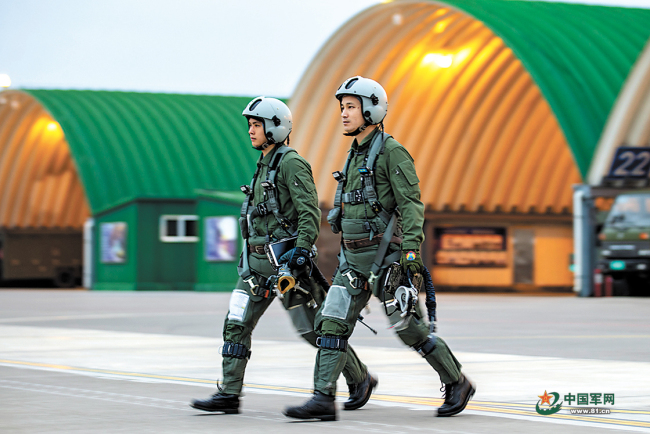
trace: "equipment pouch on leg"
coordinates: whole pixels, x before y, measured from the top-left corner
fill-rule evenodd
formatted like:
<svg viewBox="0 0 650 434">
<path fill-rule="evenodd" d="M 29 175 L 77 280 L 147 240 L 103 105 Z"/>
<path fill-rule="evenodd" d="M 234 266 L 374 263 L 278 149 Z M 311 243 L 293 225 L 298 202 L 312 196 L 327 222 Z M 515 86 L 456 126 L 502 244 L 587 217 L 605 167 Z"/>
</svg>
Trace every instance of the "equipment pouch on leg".
<svg viewBox="0 0 650 434">
<path fill-rule="evenodd" d="M 332 285 L 325 300 L 323 308 L 321 313 L 322 317 L 329 317 L 344 321 L 347 319 L 352 297 L 347 288 L 339 285 Z"/>
<path fill-rule="evenodd" d="M 329 224 L 330 223 L 333 233 L 339 233 L 341 230 L 341 207 L 334 207 L 328 214 L 327 220 Z"/>
<path fill-rule="evenodd" d="M 242 290 L 236 289 L 231 294 L 230 300 L 229 307 L 228 319 L 233 321 L 242 322 L 248 306 L 250 297 L 246 292 Z"/>
</svg>

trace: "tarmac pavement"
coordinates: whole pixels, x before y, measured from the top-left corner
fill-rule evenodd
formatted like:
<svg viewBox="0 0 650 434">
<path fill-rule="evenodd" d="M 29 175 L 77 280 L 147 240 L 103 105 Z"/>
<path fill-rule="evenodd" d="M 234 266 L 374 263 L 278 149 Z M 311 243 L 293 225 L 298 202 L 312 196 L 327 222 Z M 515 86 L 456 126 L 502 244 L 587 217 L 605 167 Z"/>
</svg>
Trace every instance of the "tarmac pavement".
<svg viewBox="0 0 650 434">
<path fill-rule="evenodd" d="M 650 432 L 650 298 L 581 298 L 563 295 L 439 294 L 439 333 L 447 342 L 479 389 L 465 412 L 453 418 L 434 418 L 435 410 L 442 402 L 438 377 L 419 355 L 400 343 L 388 326 L 379 304 L 373 299 L 365 320 L 380 333 L 376 336 L 360 324 L 350 341 L 363 361 L 379 376 L 379 387 L 366 407 L 352 412 L 339 411 L 339 422 L 308 422 L 289 420 L 280 413 L 285 406 L 303 403 L 311 393 L 315 349 L 298 339 L 280 303 L 273 303 L 254 332 L 252 357 L 248 366 L 241 415 L 218 415 L 200 412 L 187 406 L 192 398 L 206 398 L 215 391 L 215 380 L 221 376 L 219 349 L 221 330 L 229 299 L 228 293 L 158 292 L 99 292 L 80 290 L 0 290 L 0 432 L 14 433 L 103 432 L 193 432 L 289 432 L 308 429 L 317 433 L 336 430 L 396 433 L 437 432 L 472 433 L 534 433 L 558 429 L 566 433 L 634 431 Z M 614 394 L 615 404 L 568 405 L 565 396 L 583 394 Z M 562 410 L 546 417 L 537 413 L 536 406 L 544 393 L 558 392 Z M 569 408 L 580 409 L 595 407 L 611 410 L 610 414 L 571 415 Z M 339 380 L 340 401 L 347 399 L 346 384 Z"/>
</svg>

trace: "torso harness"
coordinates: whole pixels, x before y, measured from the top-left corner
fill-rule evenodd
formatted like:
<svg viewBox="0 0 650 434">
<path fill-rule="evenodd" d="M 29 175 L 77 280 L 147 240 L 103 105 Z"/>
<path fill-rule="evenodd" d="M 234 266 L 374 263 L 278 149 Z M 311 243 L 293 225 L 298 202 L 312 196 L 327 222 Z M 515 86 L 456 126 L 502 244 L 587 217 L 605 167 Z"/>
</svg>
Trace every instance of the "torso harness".
<svg viewBox="0 0 650 434">
<path fill-rule="evenodd" d="M 276 148 L 270 162 L 265 181 L 262 182 L 267 198 L 265 202 L 260 202 L 256 207 L 253 203 L 254 188 L 262 165 L 260 163 L 264 156 L 260 156 L 257 166 L 250 185 L 242 185 L 241 190 L 246 194 L 246 198 L 242 204 L 240 214 L 240 227 L 244 241 L 244 247 L 241 260 L 237 268 L 239 276 L 251 287 L 251 291 L 255 293 L 258 285 L 254 283 L 254 278 L 249 265 L 249 237 L 255 234 L 252 222 L 255 218 L 265 216 L 272 213 L 282 228 L 290 234 L 295 235 L 298 227 L 280 212 L 277 187 L 275 183 L 278 170 L 283 159 L 289 152 L 296 152 L 294 148 L 283 145 Z M 267 243 L 271 241 L 268 231 L 265 235 Z"/>
<path fill-rule="evenodd" d="M 392 239 L 394 235 L 402 236 L 396 225 L 399 214 L 399 210 L 395 209 L 392 214 L 386 211 L 379 201 L 376 190 L 375 179 L 376 160 L 379 154 L 383 153 L 386 141 L 391 136 L 383 132 L 379 132 L 373 138 L 364 162 L 364 167 L 359 169 L 363 188 L 346 193 L 342 193 L 347 179 L 347 174 L 353 156 L 351 151 L 349 154 L 342 172 L 335 172 L 334 176 L 338 183 L 334 201 L 334 208 L 328 216 L 328 220 L 335 234 L 341 231 L 340 223 L 343 203 L 356 204 L 366 200 L 372 209 L 384 223 L 386 227 L 372 265 L 368 282 L 375 291 L 375 282 L 380 273 L 392 263 L 398 261 L 400 257 L 399 251 L 387 256 L 385 256 Z M 348 278 L 353 288 L 360 288 L 356 277 L 352 277 L 352 272 L 345 257 L 344 243 L 342 238 L 339 262 L 339 272 Z M 371 227 L 369 231 L 372 238 L 375 229 Z"/>
</svg>

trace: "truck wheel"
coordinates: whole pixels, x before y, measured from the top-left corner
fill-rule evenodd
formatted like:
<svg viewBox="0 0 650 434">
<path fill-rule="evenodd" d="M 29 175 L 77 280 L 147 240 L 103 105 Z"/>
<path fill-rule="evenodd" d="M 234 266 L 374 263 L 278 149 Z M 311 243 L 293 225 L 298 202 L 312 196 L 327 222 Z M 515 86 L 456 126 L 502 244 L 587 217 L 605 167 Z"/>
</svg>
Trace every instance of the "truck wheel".
<svg viewBox="0 0 650 434">
<path fill-rule="evenodd" d="M 55 286 L 62 288 L 69 288 L 75 286 L 75 276 L 74 272 L 72 268 L 62 268 L 57 270 L 57 274 L 53 280 Z"/>
<path fill-rule="evenodd" d="M 630 276 L 627 278 L 627 282 L 631 297 L 632 296 L 645 296 L 649 295 L 650 280 L 647 276 L 643 275 L 637 275 L 635 276 Z"/>
<path fill-rule="evenodd" d="M 613 296 L 630 296 L 630 291 L 627 279 L 624 277 L 618 277 L 613 279 Z"/>
</svg>

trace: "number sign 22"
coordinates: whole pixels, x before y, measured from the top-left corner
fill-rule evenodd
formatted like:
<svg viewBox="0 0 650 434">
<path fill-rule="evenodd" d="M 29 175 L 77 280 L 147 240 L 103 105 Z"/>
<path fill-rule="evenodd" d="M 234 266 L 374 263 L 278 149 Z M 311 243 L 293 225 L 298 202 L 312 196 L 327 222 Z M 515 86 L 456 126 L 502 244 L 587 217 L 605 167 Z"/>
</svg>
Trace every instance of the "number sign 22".
<svg viewBox="0 0 650 434">
<path fill-rule="evenodd" d="M 648 177 L 650 166 L 650 148 L 646 147 L 618 147 L 607 178 L 629 178 L 640 179 Z"/>
</svg>

